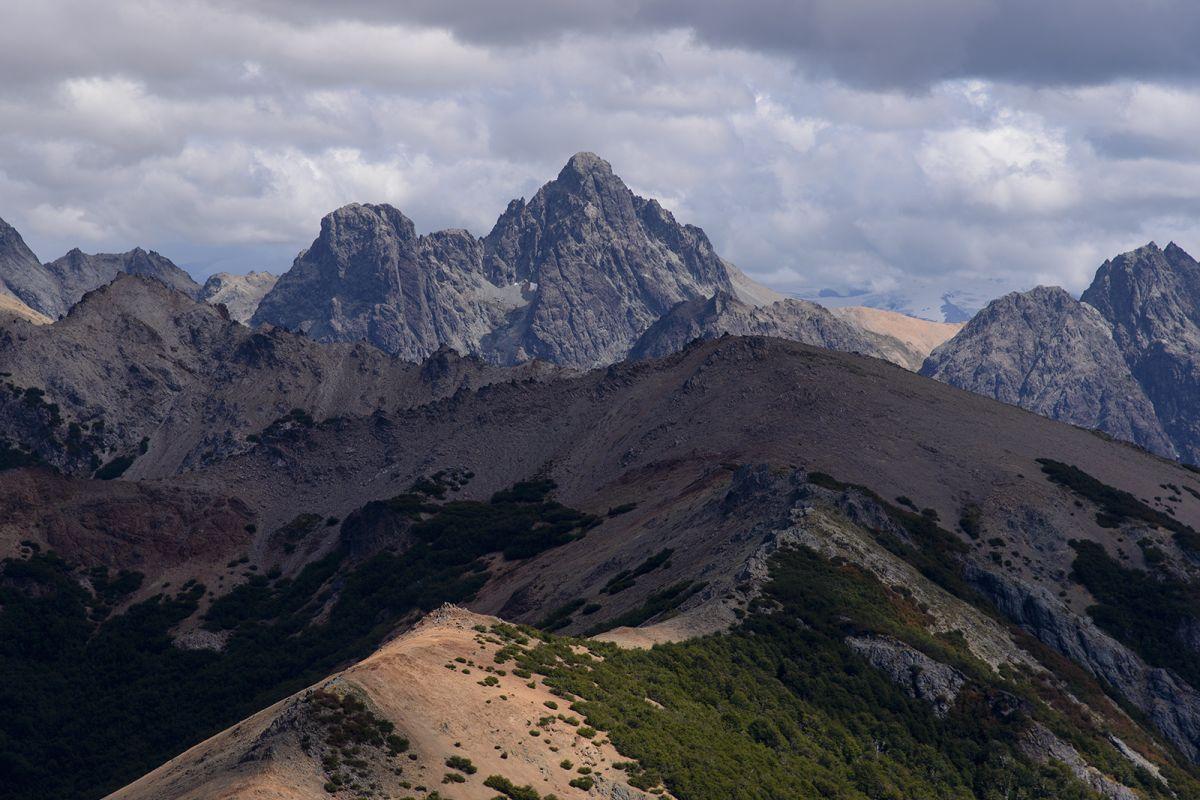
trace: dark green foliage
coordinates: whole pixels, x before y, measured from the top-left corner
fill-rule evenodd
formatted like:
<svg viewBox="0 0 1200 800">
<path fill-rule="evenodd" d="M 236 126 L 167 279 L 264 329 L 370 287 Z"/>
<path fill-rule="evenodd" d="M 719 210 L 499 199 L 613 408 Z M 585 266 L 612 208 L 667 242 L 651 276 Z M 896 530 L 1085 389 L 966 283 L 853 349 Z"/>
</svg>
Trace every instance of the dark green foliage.
<svg viewBox="0 0 1200 800">
<path fill-rule="evenodd" d="M 1200 591 L 1171 577 L 1157 576 L 1137 569 L 1126 569 L 1108 555 L 1100 544 L 1086 541 L 1072 541 L 1077 556 L 1073 564 L 1073 577 L 1086 587 L 1097 601 L 1087 611 L 1100 627 L 1143 657 L 1151 665 L 1173 669 L 1192 685 L 1200 685 L 1200 662 L 1178 637 L 1187 624 L 1200 620 Z"/>
<path fill-rule="evenodd" d="M 491 502 L 495 504 L 502 503 L 530 503 L 541 502 L 556 486 L 555 481 L 548 479 L 536 479 L 529 481 L 519 482 L 509 489 L 498 492 L 493 495 Z"/>
<path fill-rule="evenodd" d="M 325 742 L 334 749 L 361 744 L 381 749 L 387 744 L 387 738 L 394 732 L 394 724 L 368 711 L 362 700 L 349 693 L 341 694 L 323 690 L 315 690 L 304 699 L 315 708 L 317 721 L 325 728 Z"/>
<path fill-rule="evenodd" d="M 129 455 L 123 455 L 114 458 L 95 471 L 93 478 L 101 480 L 110 480 L 118 478 L 132 465 L 137 456 Z"/>
<path fill-rule="evenodd" d="M 606 516 L 610 518 L 622 515 L 634 510 L 637 506 L 637 502 L 631 502 L 612 507 L 608 510 Z"/>
<path fill-rule="evenodd" d="M 591 628 L 585 635 L 593 635 L 602 631 L 624 626 L 635 627 L 676 608 L 704 587 L 705 583 L 693 583 L 689 581 L 683 581 L 667 587 L 649 596 L 641 606 L 626 613 Z"/>
<path fill-rule="evenodd" d="M 620 764 L 631 784 L 646 791 L 662 784 L 676 797 L 692 800 L 759 800 L 763 798 L 962 798 L 1030 800 L 1037 798 L 1094 798 L 1063 767 L 1031 764 L 1016 745 L 1028 718 L 1018 711 L 992 671 L 969 660 L 956 643 L 931 637 L 919 623 L 920 610 L 853 567 L 839 567 L 806 550 L 786 552 L 775 558 L 762 607 L 732 633 L 638 650 L 587 642 L 600 659 L 577 654 L 562 640 L 548 639 L 517 655 L 521 667 L 544 675 L 547 685 L 576 697 L 573 708 L 636 762 Z M 897 635 L 941 661 L 956 664 L 974 679 L 945 718 L 938 718 L 927 705 L 908 696 L 842 642 L 850 632 Z M 1137 783 L 1126 766 L 1127 777 L 1149 796 L 1166 797 L 1164 787 Z M 1101 737 L 1097 746 L 1112 749 Z"/>
<path fill-rule="evenodd" d="M 455 755 L 446 759 L 445 764 L 449 768 L 457 770 L 467 774 L 475 774 L 477 769 L 470 759 L 462 756 Z"/>
<path fill-rule="evenodd" d="M 665 568 L 670 566 L 669 560 L 674 550 L 670 548 L 666 548 L 648 558 L 632 570 L 623 570 L 612 577 L 601 590 L 602 593 L 614 595 L 634 585 L 637 578 L 661 567 Z"/>
<path fill-rule="evenodd" d="M 248 436 L 246 440 L 258 443 L 267 443 L 280 442 L 295 439 L 305 431 L 316 426 L 315 420 L 303 409 L 295 408 L 285 415 L 273 421 L 257 436 Z"/>
<path fill-rule="evenodd" d="M 973 540 L 977 540 L 981 538 L 982 532 L 982 527 L 981 523 L 982 513 L 978 505 L 972 503 L 963 507 L 960 513 L 959 524 L 960 529 L 965 533 Z"/>
<path fill-rule="evenodd" d="M 542 621 L 538 623 L 537 627 L 550 631 L 558 630 L 565 627 L 571 623 L 571 615 L 585 604 L 585 600 L 581 599 L 576 599 L 559 607 L 546 616 Z"/>
<path fill-rule="evenodd" d="M 1150 507 L 1128 492 L 1106 485 L 1077 467 L 1049 459 L 1038 459 L 1043 471 L 1050 480 L 1067 488 L 1098 506 L 1096 522 L 1103 527 L 1115 528 L 1128 521 L 1140 521 L 1171 531 L 1181 548 L 1200 556 L 1200 533 L 1169 515 Z"/>
<path fill-rule="evenodd" d="M 528 785 L 517 786 L 508 779 L 499 775 L 490 775 L 484 780 L 484 785 L 499 792 L 512 800 L 542 800 L 538 792 Z"/>
<path fill-rule="evenodd" d="M 0 471 L 36 465 L 42 463 L 41 457 L 29 451 L 19 444 L 0 438 Z"/>
<path fill-rule="evenodd" d="M 205 627 L 230 632 L 224 653 L 175 649 L 167 632 L 195 611 L 205 588 L 191 580 L 176 597 L 159 596 L 97 625 L 91 611 L 98 601 L 80 587 L 67 565 L 48 555 L 4 562 L 0 585 L 0 781 L 6 800 L 98 797 L 143 774 L 198 741 L 329 674 L 347 662 L 367 656 L 405 615 L 472 598 L 488 577 L 481 556 L 509 549 L 510 557 L 537 553 L 578 536 L 591 518 L 545 498 L 550 486 L 543 483 L 481 503 L 371 503 L 343 522 L 338 547 L 291 578 L 260 574 L 213 602 L 205 616 Z M 345 543 L 370 526 L 413 533 L 408 550 L 357 557 Z M 104 594 L 115 598 L 136 582 L 131 574 L 105 577 Z M 392 734 L 383 737 L 389 749 L 400 753 L 408 743 Z"/>
</svg>

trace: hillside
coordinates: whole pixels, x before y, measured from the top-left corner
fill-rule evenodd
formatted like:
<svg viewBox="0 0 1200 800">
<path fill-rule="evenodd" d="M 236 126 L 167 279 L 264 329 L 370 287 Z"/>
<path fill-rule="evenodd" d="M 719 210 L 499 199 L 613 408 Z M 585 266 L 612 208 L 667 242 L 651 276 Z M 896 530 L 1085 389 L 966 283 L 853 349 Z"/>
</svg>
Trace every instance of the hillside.
<svg viewBox="0 0 1200 800">
<path fill-rule="evenodd" d="M 264 430 L 237 452 L 179 475 L 145 483 L 85 481 L 93 499 L 141 519 L 156 502 L 127 495 L 130 485 L 200 497 L 236 496 L 240 511 L 227 540 L 199 560 L 180 549 L 157 561 L 123 545 L 71 549 L 29 501 L 29 469 L 0 473 L 13 533 L 4 572 L 28 570 L 0 614 L 13 646 L 2 665 L 21 691 L 7 700 L 18 710 L 54 691 L 54 722 L 21 743 L 21 758 L 36 766 L 61 727 L 75 731 L 79 762 L 50 776 L 32 765 L 20 785 L 65 791 L 76 774 L 106 775 L 98 784 L 113 789 L 209 735 L 371 654 L 387 637 L 445 601 L 570 635 L 652 625 L 644 634 L 616 633 L 616 641 L 664 641 L 731 629 L 751 611 L 787 548 L 799 545 L 819 555 L 804 571 L 854 563 L 897 597 L 915 597 L 921 612 L 898 606 L 899 618 L 827 629 L 823 642 L 851 664 L 920 660 L 861 636 L 897 636 L 941 664 L 949 657 L 921 637 L 960 630 L 958 671 L 984 677 L 1004 663 L 1024 664 L 1086 704 L 1082 719 L 1098 719 L 1184 790 L 1200 745 L 1200 701 L 1187 632 L 1199 606 L 1192 598 L 1200 507 L 1200 479 L 1180 466 L 1102 437 L 926 379 L 880 361 L 769 339 L 726 337 L 659 359 L 572 375 L 502 381 L 366 416 L 338 416 Z M 82 620 L 53 668 L 29 662 L 23 618 L 56 596 Z M 1145 791 L 1122 748 L 1081 728 L 1080 739 L 1040 711 L 1031 716 L 1103 773 Z M 121 525 L 85 514 L 91 539 L 123 538 Z M 1021 731 L 1071 761 L 1030 723 L 1018 725 L 1008 746 L 1020 749 Z M 55 596 L 99 566 L 107 577 Z M 126 710 L 100 731 L 91 726 L 115 704 Z M 793 598 L 798 613 L 813 614 L 815 598 Z M 1076 719 L 1071 700 L 1051 700 L 1051 707 Z M 70 692 L 44 681 L 47 673 L 73 682 Z M 111 617 L 90 615 L 101 594 Z M 62 550 L 65 564 L 45 560 L 47 549 Z M 660 753 L 660 773 L 679 761 Z"/>
<path fill-rule="evenodd" d="M 0 418 L 5 424 L 5 439 L 61 470 L 86 476 L 109 463 L 116 475 L 163 477 L 248 447 L 247 437 L 276 423 L 282 427 L 312 418 L 409 407 L 452 394 L 462 386 L 480 386 L 502 373 L 495 368 L 441 350 L 423 364 L 406 363 L 364 344 L 318 345 L 307 338 L 269 327 L 254 331 L 230 319 L 220 308 L 193 300 L 151 279 L 120 274 L 113 282 L 90 293 L 55 325 L 0 328 L 0 359 L 6 391 L 0 398 Z M 503 380 L 536 376 L 548 371 L 548 365 L 532 363 L 503 373 Z"/>
</svg>

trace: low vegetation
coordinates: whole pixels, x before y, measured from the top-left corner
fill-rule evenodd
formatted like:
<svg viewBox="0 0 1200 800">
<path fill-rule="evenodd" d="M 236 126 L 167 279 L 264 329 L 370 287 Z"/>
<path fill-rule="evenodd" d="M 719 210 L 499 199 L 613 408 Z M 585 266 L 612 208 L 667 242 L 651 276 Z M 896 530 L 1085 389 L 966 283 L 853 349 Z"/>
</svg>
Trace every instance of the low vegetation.
<svg viewBox="0 0 1200 800">
<path fill-rule="evenodd" d="M 1181 548 L 1200 556 L 1200 533 L 1166 513 L 1156 510 L 1129 493 L 1107 485 L 1075 466 L 1044 458 L 1038 460 L 1042 470 L 1050 480 L 1067 488 L 1097 506 L 1096 522 L 1103 527 L 1114 528 L 1131 521 L 1138 521 L 1170 531 Z"/>
<path fill-rule="evenodd" d="M 170 630 L 196 612 L 206 587 L 191 581 L 174 595 L 160 594 L 99 622 L 95 609 L 112 607 L 137 580 L 130 574 L 92 579 L 93 595 L 80 582 L 87 573 L 50 554 L 31 552 L 27 558 L 5 560 L 0 568 L 0 736 L 0 780 L 6 800 L 99 797 L 146 772 L 196 742 L 371 652 L 398 623 L 446 602 L 466 602 L 488 579 L 485 556 L 528 557 L 583 535 L 598 520 L 549 499 L 550 481 L 522 483 L 486 502 L 434 502 L 427 494 L 414 493 L 364 507 L 341 523 L 338 547 L 291 578 L 259 573 L 209 606 L 203 625 L 228 637 L 223 652 L 173 647 Z M 371 531 L 414 542 L 408 549 L 357 556 L 354 544 Z"/>
<path fill-rule="evenodd" d="M 923 612 L 905 596 L 890 591 L 852 566 L 834 564 L 805 549 L 782 553 L 773 560 L 771 582 L 747 619 L 732 633 L 635 651 L 592 641 L 565 640 L 529 629 L 499 631 L 519 669 L 538 675 L 592 728 L 603 732 L 631 762 L 614 764 L 634 787 L 654 791 L 663 786 L 675 796 L 692 800 L 780 797 L 877 798 L 1094 798 L 1064 767 L 1030 762 L 1017 745 L 1022 732 L 1035 718 L 1077 748 L 1091 762 L 1152 798 L 1170 796 L 1162 785 L 1121 758 L 1090 719 L 1067 720 L 1036 699 L 1041 688 L 1018 676 L 1006 681 L 972 658 L 959 636 L 932 636 L 925 631 Z M 848 634 L 894 635 L 972 678 L 946 717 L 940 719 L 927 704 L 910 697 L 843 643 Z M 1177 790 L 1195 791 L 1195 781 L 1182 773 L 1171 775 Z"/>
<path fill-rule="evenodd" d="M 1088 590 L 1097 602 L 1087 609 L 1089 614 L 1100 627 L 1144 658 L 1150 665 L 1173 669 L 1193 686 L 1200 686 L 1200 660 L 1181 637 L 1189 630 L 1200 629 L 1200 590 L 1174 578 L 1125 567 L 1109 556 L 1101 545 L 1086 541 L 1073 541 L 1072 546 L 1076 552 L 1072 576 Z"/>
</svg>

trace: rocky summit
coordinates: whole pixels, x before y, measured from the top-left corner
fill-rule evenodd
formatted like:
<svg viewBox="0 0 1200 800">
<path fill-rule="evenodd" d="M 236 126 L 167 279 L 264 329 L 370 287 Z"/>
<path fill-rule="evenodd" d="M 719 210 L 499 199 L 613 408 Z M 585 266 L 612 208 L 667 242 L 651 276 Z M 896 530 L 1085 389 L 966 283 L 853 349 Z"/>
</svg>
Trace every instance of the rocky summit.
<svg viewBox="0 0 1200 800">
<path fill-rule="evenodd" d="M 1180 455 L 1192 463 L 1200 463 L 1200 264 L 1172 242 L 1162 250 L 1153 243 L 1104 263 L 1090 286 L 1081 299 L 1098 310 L 1112 327 L 1112 335 L 1133 375 L 1151 401 L 1161 423 Z"/>
<path fill-rule="evenodd" d="M 1106 320 L 1095 308 L 1079 301 L 1058 287 L 1039 287 L 1026 293 L 1012 293 L 990 303 L 948 343 L 934 350 L 922 368 L 922 374 L 1072 424 L 1100 430 L 1163 455 L 1175 456 L 1175 449 L 1158 420 L 1155 409 L 1128 368 Z"/>
<path fill-rule="evenodd" d="M 1173 242 L 1163 249 L 1153 243 L 1105 262 L 1078 302 L 1062 289 L 1041 287 L 1025 293 L 1013 293 L 990 303 L 957 335 L 934 351 L 921 369 L 922 374 L 1076 425 L 1094 428 L 1160 454 L 1198 464 L 1200 458 L 1200 323 L 1200 265 Z"/>
<path fill-rule="evenodd" d="M 538 358 L 582 369 L 621 361 L 650 327 L 683 302 L 707 302 L 718 293 L 737 298 L 746 308 L 777 302 L 781 296 L 754 283 L 717 255 L 702 229 L 678 223 L 657 201 L 635 196 L 601 157 L 580 152 L 530 200 L 513 200 L 488 235 L 480 239 L 460 229 L 419 236 L 410 220 L 391 206 L 353 204 L 324 217 L 319 236 L 264 298 L 252 320 L 301 331 L 320 341 L 365 340 L 400 357 L 420 360 L 443 345 L 502 365 Z M 810 328 L 813 306 L 790 304 L 774 309 L 762 330 Z M 864 343 L 861 330 L 826 337 L 867 352 L 878 352 Z M 822 318 L 825 328 L 839 328 L 836 322 Z M 803 341 L 820 340 L 805 331 Z"/>
</svg>

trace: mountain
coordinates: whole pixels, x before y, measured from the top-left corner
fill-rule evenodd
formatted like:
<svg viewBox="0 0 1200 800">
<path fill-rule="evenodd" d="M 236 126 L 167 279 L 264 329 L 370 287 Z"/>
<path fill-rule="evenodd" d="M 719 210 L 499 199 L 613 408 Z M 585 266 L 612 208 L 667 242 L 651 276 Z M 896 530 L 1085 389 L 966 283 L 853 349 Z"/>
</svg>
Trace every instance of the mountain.
<svg viewBox="0 0 1200 800">
<path fill-rule="evenodd" d="M 920 371 L 923 375 L 1081 427 L 1096 429 L 1169 457 L 1176 457 L 1176 449 L 1161 425 L 1154 407 L 1130 371 L 1106 319 L 1093 307 L 1075 299 L 1058 287 L 1039 287 L 1026 293 L 1012 293 L 992 302 L 947 343 L 934 350 Z"/>
<path fill-rule="evenodd" d="M 1200 382 L 1200 265 L 1174 243 L 1162 250 L 1153 243 L 1105 262 L 1078 302 L 1062 290 L 1041 287 L 1025 294 L 1011 294 L 994 301 L 956 336 L 933 352 L 921 370 L 923 374 L 1071 423 L 1094 428 L 1163 455 L 1194 463 L 1200 462 L 1200 407 L 1194 402 Z"/>
<path fill-rule="evenodd" d="M 123 796 L 310 796 L 314 785 L 333 797 L 404 792 L 472 797 L 554 795 L 631 797 L 659 788 L 675 797 L 828 796 L 987 796 L 999 784 L 1024 797 L 1190 797 L 1200 792 L 1200 698 L 1194 633 L 1200 478 L 1175 462 L 867 358 L 770 338 L 730 336 L 694 344 L 664 358 L 537 376 L 494 367 L 494 379 L 411 402 L 305 412 L 321 395 L 298 395 L 297 409 L 183 473 L 135 463 L 120 481 L 81 480 L 26 466 L 0 472 L 0 596 L 2 776 L 13 797 L 93 797 L 133 781 Z M 159 312 L 180 331 L 163 349 L 221 334 L 219 311 L 175 294 L 180 307 Z M 505 621 L 444 615 L 396 639 L 447 601 Z M 246 374 L 246 383 L 275 384 L 303 365 L 281 356 L 280 370 Z M 325 346 L 290 334 L 250 331 L 312 356 Z M 142 378 L 117 361 L 97 369 L 117 386 L 138 386 Z M 125 276 L 103 291 L 168 291 L 157 282 Z M 13 328 L 13 337 L 49 330 L 94 313 L 87 299 L 55 326 Z M 374 387 L 374 367 L 320 382 Z M 39 496 L 76 498 L 49 515 Z M 198 430 L 224 427 L 181 407 Z M 432 652 L 416 646 L 430 632 L 441 642 Z M 135 315 L 112 315 L 136 332 Z"/>
<path fill-rule="evenodd" d="M 1200 265 L 1173 242 L 1161 250 L 1153 243 L 1104 263 L 1081 299 L 1097 309 L 1112 327 L 1113 337 L 1133 374 L 1153 404 L 1159 420 L 1182 457 L 1193 463 L 1200 463 Z"/>
<path fill-rule="evenodd" d="M 444 350 L 434 353 L 423 365 L 404 362 L 364 344 L 319 345 L 303 336 L 268 327 L 253 331 L 231 320 L 224 309 L 195 301 L 152 278 L 120 274 L 111 283 L 89 293 L 54 325 L 0 328 L 0 371 L 6 392 L 0 393 L 0 412 L 5 440 L 66 473 L 88 475 L 106 463 L 118 474 L 169 475 L 250 446 L 246 439 L 299 408 L 322 418 L 336 414 L 364 414 L 422 403 L 492 379 L 500 370 Z M 532 364 L 502 373 L 505 380 L 549 372 L 548 364 Z"/>
<path fill-rule="evenodd" d="M 683 301 L 652 325 L 638 338 L 629 354 L 630 359 L 656 358 L 678 351 L 693 339 L 711 339 L 725 334 L 771 336 L 847 352 L 857 352 L 890 361 L 910 369 L 918 369 L 927 354 L 917 351 L 891 336 L 879 335 L 842 320 L 817 304 L 801 300 L 788 299 L 757 307 L 743 302 L 731 293 L 721 291 L 711 297 Z"/>
<path fill-rule="evenodd" d="M 77 248 L 49 264 L 41 264 L 14 228 L 0 219 L 0 294 L 8 293 L 36 312 L 52 319 L 61 317 L 88 292 L 110 282 L 119 274 L 133 274 L 156 279 L 168 286 L 193 298 L 199 296 L 200 288 L 186 272 L 158 253 L 139 248 L 120 254 L 86 254 Z"/>
<path fill-rule="evenodd" d="M 153 251 L 148 252 L 138 248 L 120 254 L 86 254 L 77 248 L 45 266 L 55 276 L 60 287 L 60 315 L 64 313 L 88 292 L 109 283 L 120 274 L 136 275 L 154 279 L 192 298 L 197 298 L 200 288 L 187 273 L 168 259 Z"/>
<path fill-rule="evenodd" d="M 59 285 L 56 277 L 47 267 L 43 266 L 18 233 L 11 225 L 0 219 L 0 290 L 0 294 L 8 294 L 18 299 L 27 306 L 37 312 L 53 318 L 58 316 L 61 303 Z"/>
<path fill-rule="evenodd" d="M 271 273 L 252 271 L 244 275 L 235 275 L 224 272 L 214 274 L 208 278 L 198 294 L 198 299 L 204 302 L 225 305 L 232 319 L 244 324 L 249 323 L 263 297 L 271 290 L 278 278 Z"/>
<path fill-rule="evenodd" d="M 579 153 L 529 201 L 513 200 L 488 235 L 479 240 L 461 229 L 417 236 L 412 221 L 391 206 L 349 205 L 323 218 L 320 235 L 263 299 L 252 320 L 300 331 L 319 341 L 366 341 L 403 358 L 417 361 L 443 346 L 502 365 L 538 358 L 572 368 L 589 368 L 623 360 L 644 332 L 682 302 L 707 302 L 719 293 L 736 299 L 748 308 L 782 302 L 783 296 L 757 284 L 719 257 L 701 229 L 680 223 L 656 201 L 634 196 L 606 162 L 591 153 Z M 792 304 L 768 313 L 776 330 L 806 326 L 801 319 L 817 312 Z M 841 332 L 858 348 L 864 334 Z M 838 327 L 826 317 L 824 327 Z"/>
</svg>

